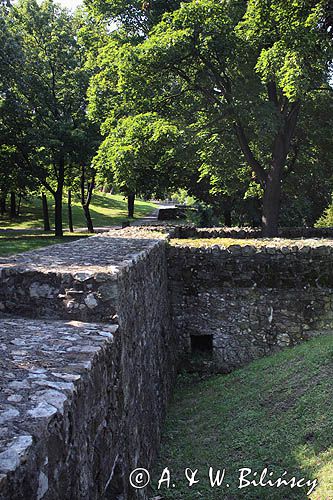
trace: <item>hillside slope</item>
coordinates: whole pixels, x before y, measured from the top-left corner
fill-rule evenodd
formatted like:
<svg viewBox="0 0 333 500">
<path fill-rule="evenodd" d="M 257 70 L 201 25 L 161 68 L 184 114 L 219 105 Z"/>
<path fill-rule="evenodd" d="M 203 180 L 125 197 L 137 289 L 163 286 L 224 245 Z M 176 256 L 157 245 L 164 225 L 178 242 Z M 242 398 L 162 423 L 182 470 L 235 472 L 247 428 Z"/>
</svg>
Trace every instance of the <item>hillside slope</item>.
<svg viewBox="0 0 333 500">
<path fill-rule="evenodd" d="M 160 459 L 154 474 L 154 481 L 159 479 L 164 468 L 168 467 L 171 472 L 170 489 L 165 480 L 155 493 L 166 499 L 207 500 L 260 499 L 296 499 L 333 500 L 333 334 L 314 339 L 300 346 L 286 350 L 275 355 L 255 362 L 226 376 L 215 376 L 204 381 L 196 381 L 185 375 L 180 376 L 180 381 L 168 414 Z M 275 481 L 280 477 L 289 480 L 294 476 L 298 479 L 305 478 L 309 483 L 303 487 L 280 486 L 254 486 L 246 483 L 258 479 L 266 467 L 267 475 L 262 484 Z M 211 488 L 209 477 L 209 467 L 213 467 L 215 476 L 218 469 L 225 470 L 224 481 L 220 487 Z M 187 467 L 198 471 L 195 478 L 200 481 L 189 488 L 184 472 Z M 312 493 L 307 494 L 315 484 L 311 483 L 316 477 L 319 483 Z M 241 476 L 249 471 L 239 471 L 245 468 L 252 469 L 251 474 Z"/>
</svg>

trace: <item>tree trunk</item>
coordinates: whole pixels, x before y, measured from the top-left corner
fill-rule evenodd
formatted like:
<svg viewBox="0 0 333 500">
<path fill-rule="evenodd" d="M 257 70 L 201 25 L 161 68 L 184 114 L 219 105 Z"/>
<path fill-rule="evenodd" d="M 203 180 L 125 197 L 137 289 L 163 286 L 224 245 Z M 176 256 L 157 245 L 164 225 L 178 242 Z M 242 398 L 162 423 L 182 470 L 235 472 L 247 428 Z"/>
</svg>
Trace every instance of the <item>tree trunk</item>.
<svg viewBox="0 0 333 500">
<path fill-rule="evenodd" d="M 94 233 L 93 223 L 90 212 L 90 203 L 92 198 L 93 190 L 95 186 L 95 170 L 92 171 L 92 178 L 91 182 L 87 186 L 87 196 L 85 196 L 85 189 L 86 173 L 85 166 L 82 166 L 81 175 L 81 204 L 83 209 L 87 227 L 89 233 Z"/>
<path fill-rule="evenodd" d="M 21 209 L 22 195 L 20 192 L 19 197 L 17 208 L 17 216 L 20 216 Z"/>
<path fill-rule="evenodd" d="M 16 216 L 16 196 L 15 192 L 11 191 L 10 196 L 10 216 L 11 218 L 15 218 Z"/>
<path fill-rule="evenodd" d="M 50 225 L 49 215 L 47 199 L 45 193 L 42 193 L 42 199 L 43 217 L 44 227 L 44 231 L 49 231 L 51 230 Z"/>
<path fill-rule="evenodd" d="M 68 193 L 68 220 L 69 232 L 72 233 L 74 232 L 73 223 L 72 210 L 71 195 L 71 191 L 69 188 Z"/>
<path fill-rule="evenodd" d="M 272 161 L 271 168 L 267 176 L 264 192 L 262 218 L 262 235 L 266 237 L 274 237 L 278 236 L 278 223 L 280 210 L 281 196 L 281 188 L 282 170 L 286 163 L 292 139 L 294 135 L 300 109 L 300 103 L 296 102 L 291 105 L 290 111 L 286 118 L 283 126 L 278 133 L 274 142 L 272 154 Z"/>
<path fill-rule="evenodd" d="M 55 203 L 55 237 L 63 237 L 63 215 L 62 210 L 63 192 L 64 180 L 65 168 L 65 164 L 64 157 L 60 156 L 58 165 L 57 180 L 58 181 L 57 188 L 54 195 Z"/>
<path fill-rule="evenodd" d="M 0 214 L 3 215 L 6 213 L 6 196 L 4 195 L 3 194 L 0 198 Z"/>
<path fill-rule="evenodd" d="M 269 173 L 267 180 L 263 198 L 262 219 L 262 236 L 267 237 L 276 237 L 278 234 L 278 224 L 280 208 L 281 188 L 281 167 L 277 166 Z"/>
<path fill-rule="evenodd" d="M 83 209 L 86 221 L 87 227 L 89 233 L 94 233 L 94 229 L 92 220 L 90 212 L 89 205 L 85 204 L 83 205 Z"/>
<path fill-rule="evenodd" d="M 135 197 L 135 193 L 130 193 L 128 196 L 128 217 L 130 218 L 134 218 L 134 209 Z"/>
<path fill-rule="evenodd" d="M 226 227 L 232 227 L 232 222 L 231 211 L 230 209 L 226 209 L 223 211 L 224 223 Z"/>
<path fill-rule="evenodd" d="M 63 237 L 62 215 L 62 188 L 61 190 L 58 186 L 57 192 L 56 190 L 54 197 L 55 203 L 55 236 L 58 237 Z"/>
</svg>

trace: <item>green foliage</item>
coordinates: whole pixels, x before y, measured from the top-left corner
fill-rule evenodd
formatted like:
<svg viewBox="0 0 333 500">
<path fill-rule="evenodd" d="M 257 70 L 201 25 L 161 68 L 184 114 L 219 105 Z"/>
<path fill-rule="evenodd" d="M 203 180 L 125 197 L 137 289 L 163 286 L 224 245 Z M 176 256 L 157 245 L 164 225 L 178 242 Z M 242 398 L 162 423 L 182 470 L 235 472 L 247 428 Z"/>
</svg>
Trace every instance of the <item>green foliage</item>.
<svg viewBox="0 0 333 500">
<path fill-rule="evenodd" d="M 114 128 L 118 120 L 131 115 L 157 112 L 161 117 L 177 121 L 179 129 L 187 130 L 186 137 L 190 145 L 184 167 L 187 172 L 187 185 L 197 183 L 207 186 L 205 201 L 211 196 L 219 196 L 221 200 L 235 196 L 239 199 L 251 197 L 261 198 L 269 189 L 275 175 L 284 185 L 286 172 L 295 166 L 292 151 L 298 119 L 315 88 L 328 92 L 327 80 L 329 63 L 332 57 L 332 46 L 329 32 L 324 28 L 326 1 L 241 0 L 235 1 L 198 0 L 182 3 L 180 8 L 167 13 L 141 38 L 131 39 L 120 30 L 111 34 L 105 48 L 100 51 L 98 63 L 100 70 L 96 72 L 90 91 L 91 112 L 102 123 L 107 119 Z"/>
<path fill-rule="evenodd" d="M 146 113 L 120 119 L 115 128 L 108 126 L 110 122 L 106 121 L 102 128 L 102 133 L 106 136 L 100 147 L 99 152 L 94 162 L 101 172 L 105 171 L 105 176 L 110 170 L 115 183 L 121 191 L 127 194 L 132 192 L 148 196 L 154 195 L 161 196 L 168 190 L 176 187 L 179 168 L 179 153 L 182 142 L 182 133 L 175 124 L 168 120 L 162 118 L 156 113 Z"/>
<path fill-rule="evenodd" d="M 197 227 L 213 227 L 219 225 L 219 221 L 214 213 L 213 208 L 209 205 L 205 203 L 201 202 L 196 202 L 193 206 L 194 210 L 189 211 L 186 213 L 188 222 L 192 223 Z"/>
<path fill-rule="evenodd" d="M 332 153 L 333 145 L 333 137 L 331 131 L 333 127 L 333 92 L 328 90 L 312 92 L 304 104 L 295 138 L 291 148 L 288 165 L 284 178 L 284 194 L 282 198 L 282 204 L 281 225 L 301 225 L 312 226 L 318 219 L 331 200 L 333 177 L 333 157 Z"/>
<path fill-rule="evenodd" d="M 315 227 L 333 227 L 333 201 L 324 211 L 320 218 L 318 220 L 315 225 Z"/>
<path fill-rule="evenodd" d="M 148 32 L 151 27 L 159 21 L 164 13 L 178 8 L 180 4 L 180 0 L 91 0 L 86 0 L 86 5 L 96 18 L 107 20 L 117 24 L 126 29 L 126 32 L 140 34 L 142 35 Z"/>
<path fill-rule="evenodd" d="M 323 70 L 328 70 L 328 62 L 327 55 L 331 50 L 330 39 L 319 29 L 325 17 L 326 1 L 298 0 L 289 1 L 281 0 L 262 1 L 249 0 L 246 15 L 237 28 L 240 36 L 259 51 L 259 55 L 256 65 L 256 69 L 262 80 L 267 84 L 271 81 L 275 81 L 285 97 L 291 102 L 303 97 L 308 92 L 321 85 L 323 80 Z"/>
<path fill-rule="evenodd" d="M 6 1 L 0 2 L 0 190 L 4 193 L 10 189 L 25 192 L 34 184 L 45 188 L 60 200 L 63 187 L 81 188 L 82 165 L 89 174 L 87 181 L 115 183 L 125 193 L 136 192 L 146 196 L 184 189 L 192 196 L 210 206 L 218 219 L 232 210 L 236 221 L 256 221 L 274 174 L 284 190 L 273 199 L 280 198 L 282 210 L 281 224 L 313 224 L 328 203 L 331 190 L 332 150 L 332 90 L 327 82 L 329 66 L 332 60 L 331 17 L 328 0 L 201 0 L 181 2 L 177 0 L 86 0 L 87 10 L 81 8 L 73 15 L 52 1 L 20 0 L 14 4 Z M 104 138 L 101 148 L 96 152 L 101 141 L 100 128 Z"/>
<path fill-rule="evenodd" d="M 180 188 L 175 192 L 171 194 L 171 199 L 177 203 L 183 205 L 191 206 L 195 204 L 195 198 L 189 195 L 188 191 L 185 189 Z"/>
<path fill-rule="evenodd" d="M 85 18 L 82 13 L 72 14 L 51 0 L 46 0 L 40 3 L 33 0 L 19 0 L 7 12 L 1 21 L 5 26 L 6 42 L 2 48 L 2 56 L 0 62 L 8 70 L 2 85 L 0 113 L 0 126 L 4 143 L 14 148 L 14 154 L 9 158 L 17 179 L 26 179 L 26 183 L 38 183 L 38 188 L 47 189 L 55 198 L 58 204 L 56 230 L 58 237 L 62 232 L 61 208 L 63 187 L 67 182 L 69 186 L 78 174 L 79 167 L 90 163 L 99 142 L 98 128 L 88 120 L 86 109 L 86 93 L 89 81 L 90 73 L 86 66 L 86 49 L 81 38 L 78 34 Z M 12 184 L 12 189 L 19 190 L 19 182 Z"/>
</svg>

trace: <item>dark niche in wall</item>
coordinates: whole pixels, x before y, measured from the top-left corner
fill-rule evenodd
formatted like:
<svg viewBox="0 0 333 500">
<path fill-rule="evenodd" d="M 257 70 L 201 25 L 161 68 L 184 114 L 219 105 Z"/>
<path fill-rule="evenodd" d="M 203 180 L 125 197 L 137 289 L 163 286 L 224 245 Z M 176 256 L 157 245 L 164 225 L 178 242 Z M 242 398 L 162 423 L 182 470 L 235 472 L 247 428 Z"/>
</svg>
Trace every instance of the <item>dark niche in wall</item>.
<svg viewBox="0 0 333 500">
<path fill-rule="evenodd" d="M 192 353 L 204 353 L 208 354 L 213 352 L 213 336 L 211 335 L 192 335 L 191 338 L 191 349 Z"/>
</svg>

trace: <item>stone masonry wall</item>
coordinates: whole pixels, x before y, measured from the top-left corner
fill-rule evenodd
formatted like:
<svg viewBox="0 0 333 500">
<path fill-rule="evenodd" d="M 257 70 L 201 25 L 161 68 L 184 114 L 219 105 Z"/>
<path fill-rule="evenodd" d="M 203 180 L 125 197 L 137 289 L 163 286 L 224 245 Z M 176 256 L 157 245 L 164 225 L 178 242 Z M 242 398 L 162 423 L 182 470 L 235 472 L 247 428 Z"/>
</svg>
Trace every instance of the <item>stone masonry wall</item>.
<svg viewBox="0 0 333 500">
<path fill-rule="evenodd" d="M 190 352 L 192 336 L 212 335 L 213 354 L 218 370 L 229 371 L 242 365 L 255 358 L 272 353 L 284 346 L 290 346 L 317 335 L 333 329 L 333 249 L 332 242 L 310 241 L 304 240 L 283 246 L 281 242 L 275 247 L 262 247 L 234 245 L 228 248 L 222 248 L 216 245 L 206 248 L 195 248 L 187 246 L 170 246 L 168 253 L 168 270 L 174 325 L 181 340 L 183 352 Z"/>
<path fill-rule="evenodd" d="M 158 450 L 161 427 L 175 373 L 176 346 L 171 326 L 167 289 L 165 241 L 130 230 L 91 238 L 64 245 L 57 245 L 1 261 L 0 307 L 2 311 L 2 344 L 5 355 L 2 359 L 2 377 L 9 373 L 12 386 L 3 392 L 0 402 L 1 437 L 0 442 L 0 500 L 59 500 L 99 500 L 103 499 L 118 500 L 147 498 L 147 491 L 129 488 L 129 472 L 137 466 L 150 468 Z M 2 379 L 3 388 L 8 384 Z"/>
<path fill-rule="evenodd" d="M 220 371 L 228 371 L 258 357 L 331 330 L 333 325 L 333 242 L 317 240 L 282 243 L 274 242 L 275 246 L 235 245 L 225 248 L 214 245 L 208 248 L 168 245 L 159 228 L 148 229 L 131 228 L 63 245 L 58 245 L 0 260 L 0 373 L 2 390 L 0 394 L 0 500 L 145 500 L 150 497 L 148 489 L 136 490 L 129 486 L 129 473 L 137 467 L 151 468 L 158 450 L 163 419 L 174 379 L 179 355 L 190 351 L 192 342 L 202 336 L 211 338 L 216 365 Z M 178 228 L 164 231 L 179 237 Z"/>
</svg>

